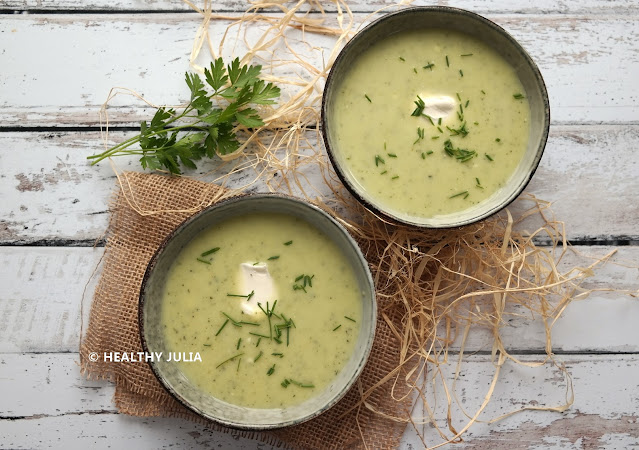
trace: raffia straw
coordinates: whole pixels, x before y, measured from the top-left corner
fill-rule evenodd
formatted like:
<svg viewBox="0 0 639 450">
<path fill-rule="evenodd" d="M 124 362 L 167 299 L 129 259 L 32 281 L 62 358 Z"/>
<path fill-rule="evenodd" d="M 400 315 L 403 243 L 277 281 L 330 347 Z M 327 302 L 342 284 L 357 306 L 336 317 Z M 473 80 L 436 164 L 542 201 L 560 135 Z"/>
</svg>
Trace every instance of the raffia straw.
<svg viewBox="0 0 639 450">
<path fill-rule="evenodd" d="M 182 0 L 201 16 L 201 23 L 195 33 L 190 59 L 192 70 L 204 71 L 197 62 L 206 49 L 208 60 L 224 54 L 227 45 L 246 47 L 242 63 L 262 63 L 264 78 L 286 88 L 287 98 L 283 97 L 276 108 L 264 109 L 265 125 L 257 130 L 236 129 L 247 140 L 239 150 L 222 158 L 219 168 L 202 175 L 224 186 L 238 173 L 253 173 L 248 182 L 230 193 L 235 194 L 261 182 L 272 191 L 294 193 L 312 201 L 333 214 L 358 241 L 369 260 L 380 301 L 379 313 L 394 334 L 402 343 L 400 364 L 376 385 L 365 391 L 360 387 L 361 401 L 353 408 L 358 411 L 365 408 L 383 415 L 368 399 L 386 382 L 392 380 L 395 386 L 406 385 L 425 411 L 425 417 L 392 418 L 412 425 L 426 448 L 431 438 L 419 433 L 419 425 L 430 423 L 441 441 L 430 449 L 461 440 L 463 435 L 480 417 L 492 397 L 503 366 L 509 362 L 529 367 L 551 364 L 563 372 L 566 388 L 566 401 L 559 405 L 522 407 L 488 420 L 492 423 L 524 410 L 564 411 L 572 405 L 574 398 L 572 380 L 564 364 L 552 353 L 552 329 L 560 315 L 573 300 L 585 299 L 593 290 L 582 288 L 582 282 L 611 257 L 611 253 L 585 267 L 575 267 L 562 274 L 557 266 L 570 249 L 567 244 L 564 225 L 555 219 L 549 203 L 527 194 L 521 197 L 533 205 L 515 218 L 509 212 L 473 225 L 453 230 L 420 230 L 392 224 L 364 209 L 343 188 L 322 151 L 319 125 L 322 84 L 341 48 L 358 27 L 347 2 L 334 0 L 335 13 L 328 13 L 318 1 L 256 1 L 240 16 L 212 14 L 212 1 L 205 0 L 201 9 L 189 0 Z M 493 339 L 491 357 L 495 370 L 482 402 L 474 414 L 465 410 L 455 388 L 464 364 L 464 349 L 469 333 L 480 328 L 491 330 Z M 514 313 L 514 306 L 524 309 L 527 318 L 543 321 L 546 337 L 545 354 L 538 362 L 524 362 L 508 352 L 501 335 L 501 327 Z M 304 36 L 310 33 L 334 37 L 334 42 L 321 67 L 316 67 L 295 50 L 292 39 L 299 41 L 299 32 Z M 109 123 L 108 105 L 117 95 L 131 95 L 152 107 L 157 107 L 132 90 L 113 87 L 100 113 L 104 144 L 107 148 Z M 129 206 L 145 216 L 169 211 L 148 211 L 138 204 L 130 182 L 112 165 Z M 429 404 L 426 393 L 429 387 L 434 391 L 442 388 L 446 401 L 446 428 L 440 426 L 434 405 Z M 447 380 L 442 369 L 449 363 L 451 345 L 460 340 L 452 382 Z M 216 50 L 209 32 L 222 20 L 230 21 Z M 541 217 L 543 225 L 530 233 L 520 230 L 521 222 L 532 216 Z M 306 176 L 307 168 L 320 173 L 324 186 L 314 185 Z M 455 407 L 468 419 L 459 431 L 454 425 Z M 179 212 L 195 212 L 211 203 L 202 201 L 185 207 Z M 367 16 L 365 21 L 387 9 L 407 5 L 411 0 L 385 7 Z M 404 318 L 399 329 L 389 318 L 399 310 Z M 252 44 L 246 31 L 264 30 Z M 535 245 L 540 241 L 548 242 L 547 246 Z M 402 400 L 392 391 L 393 400 Z"/>
</svg>

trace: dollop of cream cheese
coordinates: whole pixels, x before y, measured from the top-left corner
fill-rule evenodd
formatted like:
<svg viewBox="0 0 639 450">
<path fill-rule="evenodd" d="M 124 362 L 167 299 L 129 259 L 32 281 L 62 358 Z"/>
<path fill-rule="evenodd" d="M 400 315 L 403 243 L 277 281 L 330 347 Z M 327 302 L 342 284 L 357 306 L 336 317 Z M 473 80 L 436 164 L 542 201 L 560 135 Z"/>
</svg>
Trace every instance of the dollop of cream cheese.
<svg viewBox="0 0 639 450">
<path fill-rule="evenodd" d="M 434 119 L 444 118 L 453 113 L 456 109 L 456 102 L 454 98 L 447 96 L 436 96 L 420 95 L 420 97 L 424 102 L 425 107 L 423 111 L 423 114 L 427 115 Z"/>
<path fill-rule="evenodd" d="M 256 264 L 252 263 L 241 263 L 239 270 L 239 286 L 242 293 L 248 293 L 253 292 L 253 294 L 248 300 L 244 299 L 240 299 L 242 308 L 245 314 L 253 315 L 257 314 L 261 311 L 258 306 L 258 302 L 265 306 L 267 301 L 271 302 L 277 298 L 277 291 L 274 281 L 269 272 L 267 264 L 263 263 Z"/>
</svg>

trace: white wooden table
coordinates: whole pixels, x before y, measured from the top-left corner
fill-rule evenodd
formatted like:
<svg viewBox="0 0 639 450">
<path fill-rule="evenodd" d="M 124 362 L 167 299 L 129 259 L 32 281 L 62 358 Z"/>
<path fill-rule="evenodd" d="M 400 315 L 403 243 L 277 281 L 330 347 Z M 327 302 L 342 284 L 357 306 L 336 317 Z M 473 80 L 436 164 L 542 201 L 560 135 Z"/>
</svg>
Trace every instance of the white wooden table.
<svg viewBox="0 0 639 450">
<path fill-rule="evenodd" d="M 114 389 L 109 383 L 88 381 L 79 375 L 78 356 L 83 291 L 88 280 L 86 310 L 96 278 L 90 278 L 103 252 L 103 243 L 93 248 L 94 241 L 104 233 L 108 217 L 108 199 L 116 184 L 109 164 L 90 168 L 85 157 L 100 150 L 98 111 L 112 85 L 129 87 L 160 103 L 176 104 L 185 99 L 183 77 L 199 17 L 177 0 L 0 0 L 0 448 L 229 448 L 253 449 L 270 447 L 256 441 L 213 432 L 183 420 L 133 418 L 118 414 L 112 400 Z M 439 3 L 470 9 L 501 24 L 522 43 L 540 66 L 549 90 L 553 123 L 545 155 L 528 191 L 554 203 L 553 210 L 566 224 L 569 240 L 583 253 L 601 256 L 616 247 L 615 261 L 631 266 L 639 264 L 639 4 L 636 0 L 535 1 L 462 0 Z M 639 300 L 616 293 L 600 292 L 569 307 L 553 331 L 554 349 L 574 376 L 575 403 L 566 413 L 526 412 L 491 425 L 476 424 L 466 436 L 465 448 L 639 448 Z M 564 396 L 563 378 L 553 368 L 528 369 L 506 366 L 484 420 L 524 405 L 561 403 Z M 455 390 L 472 413 L 483 400 L 492 372 L 486 336 L 479 332 L 470 339 L 466 352 L 474 351 Z M 523 320 L 511 322 L 504 333 L 510 350 L 525 360 L 538 360 L 545 350 L 542 324 Z M 608 264 L 586 283 L 590 286 L 635 290 L 639 288 L 638 268 Z M 113 117 L 114 141 L 134 134 L 138 122 L 150 112 L 132 101 L 119 107 Z M 380 1 L 357 0 L 349 4 L 360 19 L 379 7 Z M 237 14 L 247 7 L 241 0 L 224 0 L 215 8 Z M 401 448 L 422 447 L 416 433 L 408 428 Z M 121 169 L 136 169 L 137 162 L 125 159 L 118 162 Z M 431 444 L 440 442 L 428 426 L 423 427 Z"/>
</svg>

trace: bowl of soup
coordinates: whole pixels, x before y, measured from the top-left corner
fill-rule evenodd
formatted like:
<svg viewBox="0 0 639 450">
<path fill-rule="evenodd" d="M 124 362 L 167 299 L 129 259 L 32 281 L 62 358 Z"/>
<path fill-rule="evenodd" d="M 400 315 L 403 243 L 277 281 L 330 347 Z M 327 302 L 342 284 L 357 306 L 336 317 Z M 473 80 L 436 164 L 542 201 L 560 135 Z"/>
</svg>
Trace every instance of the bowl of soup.
<svg viewBox="0 0 639 450">
<path fill-rule="evenodd" d="M 310 419 L 329 409 L 347 392 L 362 370 L 372 348 L 376 319 L 375 291 L 368 265 L 357 244 L 334 218 L 319 208 L 294 198 L 272 194 L 260 194 L 231 198 L 202 211 L 184 222 L 163 243 L 149 263 L 142 285 L 139 304 L 139 324 L 144 351 L 157 356 L 149 362 L 158 380 L 179 402 L 203 417 L 233 428 L 260 430 L 294 425 Z"/>
<path fill-rule="evenodd" d="M 539 164 L 547 140 L 550 118 L 548 96 L 541 73 L 532 59 L 516 40 L 500 27 L 482 16 L 460 9 L 434 6 L 409 8 L 383 16 L 360 31 L 345 45 L 333 64 L 324 89 L 321 120 L 324 143 L 334 168 L 347 189 L 369 209 L 394 221 L 415 226 L 437 228 L 461 226 L 483 219 L 505 207 L 522 192 Z"/>
</svg>

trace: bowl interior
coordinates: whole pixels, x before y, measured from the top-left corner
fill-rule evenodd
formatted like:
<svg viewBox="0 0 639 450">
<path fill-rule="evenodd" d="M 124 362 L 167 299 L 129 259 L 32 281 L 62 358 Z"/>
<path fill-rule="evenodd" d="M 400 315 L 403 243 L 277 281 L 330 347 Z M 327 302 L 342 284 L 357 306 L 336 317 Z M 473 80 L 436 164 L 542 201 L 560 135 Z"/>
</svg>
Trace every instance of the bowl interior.
<svg viewBox="0 0 639 450">
<path fill-rule="evenodd" d="M 182 403 L 200 415 L 231 427 L 246 429 L 265 429 L 292 425 L 309 419 L 329 408 L 343 396 L 362 370 L 372 346 L 376 321 L 376 304 L 373 283 L 368 266 L 356 243 L 336 221 L 321 209 L 292 198 L 268 194 L 233 198 L 207 209 L 183 223 L 165 242 L 149 264 L 140 295 L 140 326 L 143 345 L 146 352 L 168 352 L 161 329 L 162 295 L 166 276 L 175 257 L 194 236 L 211 226 L 236 216 L 254 212 L 267 212 L 291 215 L 309 222 L 337 244 L 354 270 L 361 291 L 362 309 L 361 329 L 353 353 L 343 369 L 331 383 L 314 397 L 301 404 L 283 409 L 260 409 L 243 407 L 227 403 L 204 393 L 194 386 L 172 362 L 157 359 L 150 363 L 155 374 L 168 391 Z"/>
<path fill-rule="evenodd" d="M 344 48 L 334 63 L 325 86 L 322 108 L 322 126 L 324 142 L 334 167 L 347 188 L 367 207 L 394 220 L 416 226 L 431 227 L 450 227 L 468 224 L 486 217 L 500 210 L 517 197 L 526 186 L 539 163 L 547 140 L 550 118 L 548 98 L 543 79 L 537 67 L 525 50 L 504 30 L 489 20 L 468 11 L 446 7 L 417 7 L 402 10 L 382 17 L 359 32 Z M 382 206 L 363 189 L 348 169 L 348 162 L 341 152 L 333 131 L 336 127 L 332 121 L 332 112 L 340 81 L 348 71 L 353 61 L 373 44 L 397 32 L 421 29 L 447 29 L 465 33 L 494 49 L 512 66 L 523 85 L 530 108 L 530 132 L 525 153 L 515 172 L 504 186 L 490 198 L 463 211 L 432 217 L 421 217 L 410 215 Z"/>
</svg>

